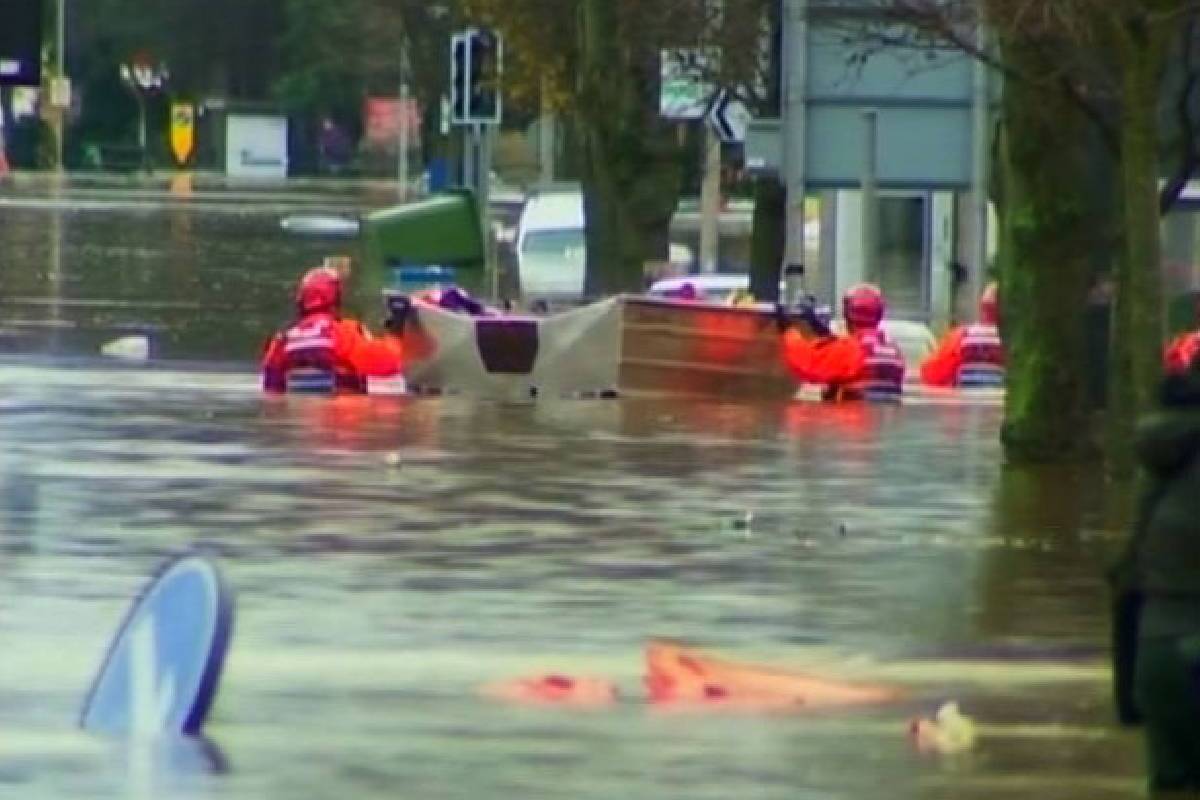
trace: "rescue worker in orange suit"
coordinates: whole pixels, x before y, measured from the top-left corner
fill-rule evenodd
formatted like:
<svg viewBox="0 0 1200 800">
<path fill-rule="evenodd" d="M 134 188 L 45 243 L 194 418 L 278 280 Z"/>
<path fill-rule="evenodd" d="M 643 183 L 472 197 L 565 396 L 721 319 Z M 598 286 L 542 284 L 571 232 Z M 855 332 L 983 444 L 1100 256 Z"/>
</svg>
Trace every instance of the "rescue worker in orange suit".
<svg viewBox="0 0 1200 800">
<path fill-rule="evenodd" d="M 948 333 L 935 351 L 921 366 L 922 381 L 929 386 L 952 388 L 1003 388 L 1005 381 L 1005 357 L 998 327 L 999 319 L 998 289 L 993 282 L 985 290 L 979 302 L 979 318 L 976 323 L 958 326 Z"/>
<path fill-rule="evenodd" d="M 407 298 L 389 298 L 389 315 L 384 336 L 374 339 L 361 323 L 341 316 L 342 278 L 335 269 L 320 267 L 308 271 L 300 281 L 296 296 L 297 318 L 289 327 L 273 336 L 266 347 L 262 362 L 263 386 L 265 391 L 275 393 L 366 394 L 368 377 L 389 377 L 399 373 L 403 364 L 403 352 L 400 337 L 408 307 Z"/>
<path fill-rule="evenodd" d="M 879 327 L 885 312 L 885 300 L 879 288 L 870 284 L 858 284 L 847 291 L 843 298 L 843 312 L 847 328 L 846 336 L 835 336 L 818 316 L 811 302 L 803 303 L 793 311 L 793 316 L 804 322 L 814 335 L 808 337 L 791 324 L 787 312 L 781 307 L 777 307 L 777 322 L 783 335 L 782 348 L 786 365 L 799 382 L 824 385 L 824 400 L 836 402 L 862 400 L 887 403 L 899 402 L 906 365 L 900 348 Z"/>
<path fill-rule="evenodd" d="M 1200 353 L 1200 330 L 1194 330 L 1181 334 L 1169 343 L 1164 352 L 1164 372 L 1168 374 L 1180 374 L 1188 371 L 1197 357 Z"/>
</svg>

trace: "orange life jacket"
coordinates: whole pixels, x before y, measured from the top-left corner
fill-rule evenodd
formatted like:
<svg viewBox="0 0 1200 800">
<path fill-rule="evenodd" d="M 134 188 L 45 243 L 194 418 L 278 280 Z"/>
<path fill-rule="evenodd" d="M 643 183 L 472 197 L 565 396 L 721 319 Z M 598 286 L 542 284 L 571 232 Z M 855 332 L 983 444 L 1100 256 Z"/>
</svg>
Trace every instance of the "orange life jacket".
<svg viewBox="0 0 1200 800">
<path fill-rule="evenodd" d="M 357 321 L 340 319 L 326 311 L 305 316 L 277 335 L 269 342 L 263 358 L 263 386 L 266 391 L 318 394 L 347 393 L 366 393 L 368 376 L 384 377 L 398 373 L 402 367 L 401 349 L 398 340 L 391 336 L 377 340 L 372 338 Z"/>
<path fill-rule="evenodd" d="M 860 398 L 873 402 L 895 403 L 900 401 L 906 367 L 902 351 L 880 328 L 856 330 L 852 335 L 862 347 L 864 352 L 864 367 L 855 380 L 842 387 L 831 387 L 844 395 L 841 399 L 855 399 Z"/>
<path fill-rule="evenodd" d="M 982 388 L 1003 387 L 1005 382 L 1005 361 L 1003 347 L 997 326 L 993 324 L 976 323 L 966 326 L 961 345 L 961 362 L 958 368 L 956 383 L 960 388 Z"/>
</svg>

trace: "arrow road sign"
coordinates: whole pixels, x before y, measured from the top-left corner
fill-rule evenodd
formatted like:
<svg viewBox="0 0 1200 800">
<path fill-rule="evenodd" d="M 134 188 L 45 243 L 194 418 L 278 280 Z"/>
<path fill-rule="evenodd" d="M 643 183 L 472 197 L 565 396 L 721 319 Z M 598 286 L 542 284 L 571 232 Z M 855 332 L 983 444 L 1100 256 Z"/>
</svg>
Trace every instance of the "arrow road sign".
<svg viewBox="0 0 1200 800">
<path fill-rule="evenodd" d="M 752 117 L 746 105 L 735 97 L 727 90 L 721 90 L 710 107 L 707 119 L 721 141 L 727 143 L 739 143 L 744 141 Z"/>
<path fill-rule="evenodd" d="M 124 734 L 198 734 L 216 695 L 231 632 L 233 616 L 233 595 L 214 565 L 200 557 L 188 556 L 168 563 L 132 606 L 86 699 L 80 720 L 81 727 L 90 731 Z"/>
</svg>

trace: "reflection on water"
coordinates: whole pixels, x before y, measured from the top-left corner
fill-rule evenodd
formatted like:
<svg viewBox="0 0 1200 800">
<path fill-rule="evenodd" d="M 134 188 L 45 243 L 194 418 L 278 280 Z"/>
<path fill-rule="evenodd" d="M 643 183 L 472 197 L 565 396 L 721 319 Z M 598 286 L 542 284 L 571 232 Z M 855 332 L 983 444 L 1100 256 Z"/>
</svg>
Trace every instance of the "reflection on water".
<svg viewBox="0 0 1200 800">
<path fill-rule="evenodd" d="M 1112 728 L 1103 651 L 1105 607 L 1097 565 L 1116 535 L 1103 525 L 1091 476 L 1063 474 L 1022 486 L 999 475 L 995 407 L 870 408 L 693 406 L 647 401 L 603 401 L 509 408 L 454 399 L 271 400 L 259 397 L 251 375 L 12 362 L 1 368 L 0 477 L 9 500 L 0 537 L 0 787 L 25 798 L 126 797 L 136 788 L 118 747 L 70 732 L 85 687 L 128 600 L 160 558 L 194 544 L 219 555 L 241 596 L 232 654 L 209 733 L 229 761 L 227 775 L 189 768 L 155 772 L 159 796 L 216 798 L 439 797 L 874 797 L 885 784 L 891 797 L 1137 797 L 1137 741 Z M 486 682 L 545 669 L 613 677 L 628 699 L 640 696 L 640 651 L 647 637 L 680 637 L 730 655 L 904 686 L 913 699 L 897 707 L 802 716 L 680 715 L 651 711 L 632 699 L 612 712 L 582 714 L 491 705 L 474 694 Z M 948 760 L 917 756 L 904 740 L 905 719 L 954 698 L 981 723 L 976 752 Z"/>
<path fill-rule="evenodd" d="M 75 187 L 58 197 L 0 194 L 0 351 L 95 354 L 101 342 L 132 333 L 152 336 L 157 356 L 176 359 L 252 360 L 266 337 L 290 312 L 292 286 L 300 272 L 331 252 L 356 251 L 356 243 L 306 240 L 286 235 L 279 229 L 282 217 L 308 207 L 345 213 L 369 210 L 375 199 L 368 196 L 317 197 L 225 192 L 197 196 L 184 203 L 165 194 L 117 192 Z M 378 308 L 362 309 L 376 319 Z"/>
<path fill-rule="evenodd" d="M 301 202 L 347 212 L 368 202 L 356 197 L 196 196 L 187 203 L 84 187 L 72 206 L 19 195 L 0 198 L 0 348 L 23 356 L 0 363 L 0 797 L 53 798 L 557 797 L 826 798 L 887 796 L 905 798 L 1119 798 L 1139 796 L 1137 740 L 1112 728 L 1104 652 L 1106 607 L 1099 566 L 1119 535 L 1101 513 L 1107 500 L 1099 477 L 1085 472 L 1001 473 L 996 406 L 948 402 L 900 407 L 716 406 L 625 400 L 505 407 L 452 398 L 261 398 L 250 364 L 262 339 L 286 314 L 293 277 L 329 246 L 283 238 L 278 217 Z M 128 601 L 161 559 L 191 546 L 217 554 L 239 592 L 239 614 L 228 669 L 209 732 L 214 746 L 160 757 L 72 731 L 82 696 Z M 584 714 L 503 707 L 476 699 L 477 686 L 545 669 L 612 677 L 628 699 L 640 696 L 640 649 L 651 636 L 679 637 L 727 655 L 905 687 L 913 699 L 898 707 L 819 715 L 711 717 L 654 712 L 631 699 L 612 712 Z M 905 742 L 905 720 L 953 697 L 981 724 L 977 751 L 948 761 L 917 756 Z M 40 360 L 29 353 L 94 355 L 99 342 L 130 332 L 150 332 L 164 357 L 207 360 L 198 367 L 119 368 L 89 360 Z"/>
</svg>

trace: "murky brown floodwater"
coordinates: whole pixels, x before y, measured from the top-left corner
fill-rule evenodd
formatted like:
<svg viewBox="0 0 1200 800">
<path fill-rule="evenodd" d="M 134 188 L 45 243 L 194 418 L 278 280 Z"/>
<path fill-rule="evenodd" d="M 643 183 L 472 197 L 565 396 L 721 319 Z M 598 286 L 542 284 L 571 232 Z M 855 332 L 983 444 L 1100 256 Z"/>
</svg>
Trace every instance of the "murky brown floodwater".
<svg viewBox="0 0 1200 800">
<path fill-rule="evenodd" d="M 0 361 L 0 765 L 0 797 L 49 798 L 605 798 L 1123 798 L 1140 796 L 1138 741 L 1113 727 L 1104 659 L 1107 601 L 1099 569 L 1118 535 L 1103 523 L 1104 490 L 1095 476 L 1071 472 L 1001 476 L 994 404 L 909 405 L 900 409 L 704 406 L 631 399 L 513 408 L 454 399 L 267 400 L 258 395 L 251 358 L 288 305 L 284 288 L 318 245 L 285 241 L 277 231 L 281 203 L 239 199 L 228 208 L 123 206 L 63 211 L 59 266 L 48 262 L 54 209 L 0 204 L 0 313 L 14 355 Z M 217 553 L 240 597 L 233 651 L 206 745 L 152 755 L 72 730 L 83 693 L 128 600 L 160 559 L 192 545 Z M 815 715 L 702 715 L 658 713 L 638 704 L 641 645 L 651 636 L 679 637 L 725 654 L 906 687 L 913 698 L 897 707 Z M 630 700 L 611 713 L 513 709 L 476 699 L 475 688 L 488 681 L 548 669 L 615 677 Z M 905 742 L 905 720 L 955 698 L 981 725 L 976 751 L 952 758 L 920 757 Z M 45 356 L 46 348 L 78 357 L 114 331 L 156 325 L 164 355 L 208 364 L 157 363 L 144 367 Z M 748 531 L 732 524 L 752 511 Z"/>
</svg>

